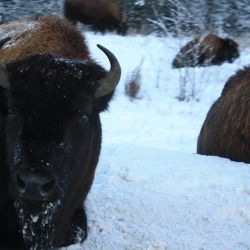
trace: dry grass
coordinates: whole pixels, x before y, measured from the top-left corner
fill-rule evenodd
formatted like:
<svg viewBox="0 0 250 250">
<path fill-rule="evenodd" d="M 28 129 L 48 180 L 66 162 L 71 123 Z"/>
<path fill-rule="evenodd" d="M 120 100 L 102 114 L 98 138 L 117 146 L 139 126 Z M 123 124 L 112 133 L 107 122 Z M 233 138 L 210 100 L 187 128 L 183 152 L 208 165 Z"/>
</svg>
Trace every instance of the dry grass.
<svg viewBox="0 0 250 250">
<path fill-rule="evenodd" d="M 140 93 L 141 85 L 141 69 L 143 61 L 144 60 L 142 60 L 139 66 L 136 67 L 132 72 L 130 76 L 128 76 L 125 85 L 125 95 L 128 96 L 131 101 L 138 99 L 141 99 Z"/>
</svg>

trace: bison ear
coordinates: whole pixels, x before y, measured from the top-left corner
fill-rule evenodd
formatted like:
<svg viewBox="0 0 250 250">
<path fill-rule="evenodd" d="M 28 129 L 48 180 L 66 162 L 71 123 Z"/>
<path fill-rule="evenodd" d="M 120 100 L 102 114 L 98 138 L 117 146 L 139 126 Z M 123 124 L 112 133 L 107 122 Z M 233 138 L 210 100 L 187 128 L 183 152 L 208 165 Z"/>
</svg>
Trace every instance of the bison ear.
<svg viewBox="0 0 250 250">
<path fill-rule="evenodd" d="M 4 88 L 5 89 L 9 89 L 10 87 L 8 72 L 7 73 L 6 65 L 2 64 L 1 66 L 0 64 L 0 87 Z"/>
</svg>

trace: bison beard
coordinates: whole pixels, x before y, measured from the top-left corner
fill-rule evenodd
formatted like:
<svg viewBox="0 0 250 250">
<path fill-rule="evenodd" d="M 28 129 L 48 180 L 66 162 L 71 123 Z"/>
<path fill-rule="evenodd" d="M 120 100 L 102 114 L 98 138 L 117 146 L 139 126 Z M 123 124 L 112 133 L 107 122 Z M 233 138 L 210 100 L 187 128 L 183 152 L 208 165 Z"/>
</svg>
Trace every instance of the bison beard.
<svg viewBox="0 0 250 250">
<path fill-rule="evenodd" d="M 7 190 L 7 182 L 0 190 L 5 189 L 4 207 L 0 206 L 2 216 L 0 228 L 0 247 L 12 247 L 16 249 L 52 249 L 72 244 L 87 238 L 87 221 L 83 205 L 92 184 L 101 146 L 101 125 L 98 113 L 105 110 L 112 96 L 120 77 L 120 66 L 113 54 L 103 47 L 98 46 L 109 58 L 111 65 L 111 69 L 108 73 L 101 67 L 94 63 L 83 62 L 47 54 L 30 56 L 22 60 L 4 65 L 0 68 L 0 75 L 1 95 L 6 96 L 2 116 L 2 124 L 6 124 L 6 146 L 3 146 L 7 153 L 8 170 L 6 165 L 0 171 L 0 178 L 8 179 L 9 190 Z M 4 217 L 3 207 L 8 211 L 8 215 Z M 8 174 L 3 175 L 2 171 L 7 170 Z"/>
<path fill-rule="evenodd" d="M 14 206 L 15 205 L 20 222 L 22 235 L 24 240 L 27 247 L 31 249 L 51 249 L 53 246 L 54 238 L 55 224 L 53 220 L 54 213 L 56 212 L 59 200 L 57 204 L 50 203 L 46 205 L 44 204 L 39 204 L 39 207 L 43 207 L 42 212 L 37 214 L 27 213 L 25 215 L 26 208 L 22 206 L 19 202 L 15 202 Z"/>
</svg>

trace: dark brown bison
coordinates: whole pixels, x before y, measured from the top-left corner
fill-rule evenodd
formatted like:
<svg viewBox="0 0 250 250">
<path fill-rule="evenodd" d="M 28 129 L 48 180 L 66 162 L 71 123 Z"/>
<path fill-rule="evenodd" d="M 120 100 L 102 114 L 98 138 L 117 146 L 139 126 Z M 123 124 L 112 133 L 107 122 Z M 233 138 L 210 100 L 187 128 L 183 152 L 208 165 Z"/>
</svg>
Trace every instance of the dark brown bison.
<svg viewBox="0 0 250 250">
<path fill-rule="evenodd" d="M 250 67 L 240 71 L 228 80 L 218 100 L 213 104 L 208 113 L 199 135 L 198 140 L 197 151 L 199 154 L 220 156 L 236 161 L 240 161 L 250 163 L 250 85 Z"/>
<path fill-rule="evenodd" d="M 204 37 L 197 38 L 191 41 L 181 48 L 179 53 L 177 54 L 172 63 L 172 68 L 193 67 L 200 66 L 221 65 L 222 63 L 227 61 L 231 63 L 237 58 L 239 57 L 239 52 L 237 43 L 231 39 L 227 38 L 223 39 L 213 34 L 209 34 Z"/>
<path fill-rule="evenodd" d="M 91 25 L 94 31 L 99 31 L 103 33 L 107 30 L 111 31 L 116 30 L 118 34 L 126 35 L 127 26 L 124 13 L 122 9 L 115 0 L 64 0 L 64 16 L 75 23 L 78 21 L 82 22 L 84 24 Z"/>
<path fill-rule="evenodd" d="M 0 55 L 0 155 L 0 249 L 53 249 L 71 244 L 85 239 L 87 235 L 87 221 L 83 203 L 91 187 L 101 147 L 101 126 L 99 113 L 105 110 L 112 96 L 120 77 L 120 66 L 114 55 L 104 47 L 98 46 L 107 56 L 111 64 L 111 70 L 107 72 L 90 58 L 83 36 L 68 21 L 54 17 L 49 16 L 34 20 L 24 20 L 0 26 L 0 33 L 2 37 Z"/>
</svg>

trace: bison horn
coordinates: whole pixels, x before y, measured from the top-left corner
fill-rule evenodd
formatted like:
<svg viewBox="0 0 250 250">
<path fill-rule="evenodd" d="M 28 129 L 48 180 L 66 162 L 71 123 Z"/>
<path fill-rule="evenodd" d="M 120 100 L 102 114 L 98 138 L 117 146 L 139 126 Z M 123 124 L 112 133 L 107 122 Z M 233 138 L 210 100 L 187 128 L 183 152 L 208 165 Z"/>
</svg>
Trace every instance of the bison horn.
<svg viewBox="0 0 250 250">
<path fill-rule="evenodd" d="M 120 65 L 114 54 L 104 47 L 98 44 L 97 47 L 105 53 L 109 60 L 111 65 L 110 71 L 108 72 L 106 76 L 98 81 L 99 85 L 99 87 L 96 92 L 95 95 L 96 98 L 104 96 L 108 94 L 114 90 L 118 83 L 120 79 L 121 75 L 121 70 Z"/>
<path fill-rule="evenodd" d="M 4 88 L 5 89 L 9 89 L 10 87 L 9 79 L 8 78 L 8 74 L 6 68 L 7 67 L 3 64 L 4 65 L 0 65 L 0 86 Z"/>
</svg>

